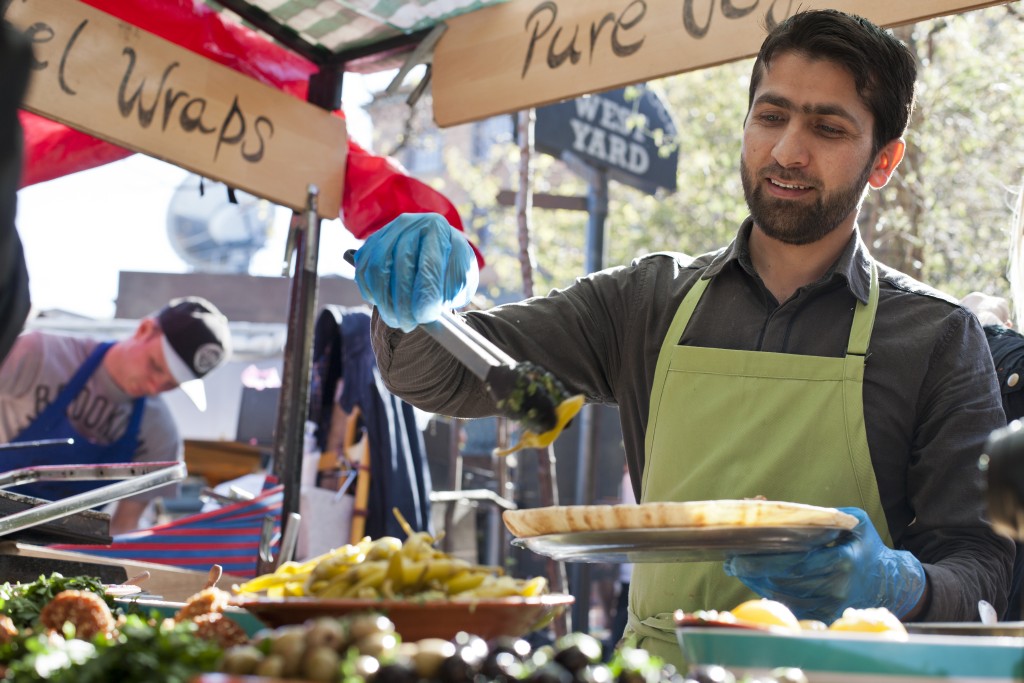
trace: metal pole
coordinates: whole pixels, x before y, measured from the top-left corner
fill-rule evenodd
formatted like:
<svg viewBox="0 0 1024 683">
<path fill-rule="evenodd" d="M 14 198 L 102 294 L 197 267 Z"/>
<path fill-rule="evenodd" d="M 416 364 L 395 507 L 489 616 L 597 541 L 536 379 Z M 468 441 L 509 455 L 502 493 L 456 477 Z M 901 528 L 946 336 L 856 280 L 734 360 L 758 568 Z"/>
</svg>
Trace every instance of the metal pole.
<svg viewBox="0 0 1024 683">
<path fill-rule="evenodd" d="M 304 426 L 308 412 L 310 379 L 312 362 L 312 342 L 318 285 L 319 216 L 317 210 L 318 188 L 311 185 L 308 190 L 307 208 L 304 214 L 294 213 L 292 219 L 291 251 L 285 256 L 293 269 L 287 326 L 287 338 L 284 351 L 281 392 L 272 455 L 272 471 L 284 488 L 281 516 L 282 524 L 294 514 L 298 514 L 300 505 Z M 256 571 L 260 574 L 272 572 L 280 559 L 280 555 L 268 562 L 264 556 L 258 559 Z"/>
<path fill-rule="evenodd" d="M 585 272 L 589 274 L 604 268 L 605 226 L 608 213 L 608 177 L 606 171 L 590 167 L 587 176 L 589 183 L 587 203 L 589 213 L 585 255 Z M 597 426 L 592 407 L 586 404 L 576 418 L 579 423 L 577 472 L 574 503 L 578 505 L 588 505 L 594 502 L 594 455 L 597 433 Z M 589 621 L 591 578 L 590 565 L 576 562 L 572 567 L 571 584 L 574 588 L 575 602 L 573 608 L 573 621 L 575 629 L 582 632 L 589 632 Z"/>
</svg>

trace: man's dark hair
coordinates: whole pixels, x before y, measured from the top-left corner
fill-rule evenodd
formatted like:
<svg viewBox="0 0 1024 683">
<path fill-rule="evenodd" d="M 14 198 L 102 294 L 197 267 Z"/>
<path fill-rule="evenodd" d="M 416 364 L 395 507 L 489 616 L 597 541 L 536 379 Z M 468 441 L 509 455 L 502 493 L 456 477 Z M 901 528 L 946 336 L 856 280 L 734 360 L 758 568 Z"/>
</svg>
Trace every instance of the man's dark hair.
<svg viewBox="0 0 1024 683">
<path fill-rule="evenodd" d="M 914 107 L 915 98 L 916 64 L 913 56 L 907 47 L 890 33 L 861 17 L 831 9 L 801 11 L 779 23 L 767 36 L 760 49 L 753 68 L 750 82 L 748 109 L 753 105 L 754 94 L 773 58 L 780 54 L 796 52 L 813 59 L 827 60 L 846 68 L 853 76 L 857 92 L 874 116 L 873 154 L 892 140 L 902 137 Z"/>
</svg>

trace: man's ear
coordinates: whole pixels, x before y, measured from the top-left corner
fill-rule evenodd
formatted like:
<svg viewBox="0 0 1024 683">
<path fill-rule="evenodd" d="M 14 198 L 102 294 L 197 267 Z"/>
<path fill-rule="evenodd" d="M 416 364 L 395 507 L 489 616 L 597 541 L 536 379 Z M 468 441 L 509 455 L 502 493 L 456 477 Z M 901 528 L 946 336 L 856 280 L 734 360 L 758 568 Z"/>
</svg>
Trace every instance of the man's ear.
<svg viewBox="0 0 1024 683">
<path fill-rule="evenodd" d="M 901 138 L 890 141 L 877 153 L 874 164 L 868 179 L 869 185 L 875 189 L 880 189 L 886 185 L 895 169 L 904 157 L 906 146 L 905 141 Z"/>
<path fill-rule="evenodd" d="M 134 338 L 140 340 L 145 340 L 160 332 L 159 327 L 154 319 L 150 317 L 148 317 L 141 320 L 134 334 Z"/>
</svg>

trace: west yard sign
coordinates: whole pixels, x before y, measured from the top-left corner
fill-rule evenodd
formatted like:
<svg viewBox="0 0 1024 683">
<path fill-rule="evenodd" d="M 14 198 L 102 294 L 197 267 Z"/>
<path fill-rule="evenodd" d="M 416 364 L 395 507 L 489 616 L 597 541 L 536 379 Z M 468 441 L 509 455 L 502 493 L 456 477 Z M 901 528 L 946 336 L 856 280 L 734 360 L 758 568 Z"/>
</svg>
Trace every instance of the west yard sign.
<svg viewBox="0 0 1024 683">
<path fill-rule="evenodd" d="M 1005 3 L 1001 1 L 935 0 L 514 0 L 448 19 L 448 27 L 433 55 L 433 101 L 435 121 L 441 126 L 448 126 L 688 71 L 703 68 L 755 55 L 765 34 L 765 26 L 772 26 L 799 10 L 829 7 L 858 14 L 884 26 L 894 26 Z"/>
<path fill-rule="evenodd" d="M 611 178 L 653 195 L 659 187 L 674 193 L 677 186 L 678 148 L 670 149 L 663 153 L 659 143 L 659 137 L 672 142 L 677 135 L 675 123 L 665 104 L 657 93 L 642 86 L 637 86 L 627 93 L 626 88 L 608 91 L 538 108 L 536 112 L 535 147 L 541 151 L 560 158 L 567 151 L 594 167 L 606 170 Z"/>
</svg>

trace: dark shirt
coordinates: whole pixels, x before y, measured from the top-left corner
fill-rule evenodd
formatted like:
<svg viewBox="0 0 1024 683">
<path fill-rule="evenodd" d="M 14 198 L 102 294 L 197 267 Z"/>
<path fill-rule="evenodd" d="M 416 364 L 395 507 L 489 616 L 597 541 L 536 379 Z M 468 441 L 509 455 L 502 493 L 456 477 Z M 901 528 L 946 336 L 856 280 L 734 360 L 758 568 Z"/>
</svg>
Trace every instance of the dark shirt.
<svg viewBox="0 0 1024 683">
<path fill-rule="evenodd" d="M 992 355 L 1000 388 L 1003 406 L 1007 422 L 1024 417 L 1024 377 L 1024 337 L 1016 331 L 1000 325 L 986 325 L 984 328 Z"/>
<path fill-rule="evenodd" d="M 867 437 L 880 494 L 895 547 L 909 550 L 924 563 L 931 587 L 931 602 L 924 617 L 930 620 L 977 620 L 977 601 L 982 597 L 1001 609 L 1005 603 L 1014 551 L 1012 542 L 993 533 L 984 517 L 983 479 L 977 463 L 986 438 L 1004 421 L 991 356 L 978 319 L 954 300 L 879 263 L 880 290 L 878 309 L 865 370 L 864 403 Z M 780 305 L 755 273 L 748 250 L 749 218 L 730 247 L 692 259 L 680 254 L 658 253 L 579 279 L 567 290 L 463 317 L 516 359 L 529 359 L 557 375 L 572 393 L 583 393 L 588 401 L 618 405 L 631 481 L 640 483 L 650 396 L 658 354 L 672 318 L 686 293 L 699 277 L 713 279 L 679 342 L 696 346 L 839 357 L 845 354 L 855 302 L 868 300 L 871 257 L 857 234 L 833 267 L 818 281 L 802 288 Z M 374 315 L 374 345 L 382 375 L 391 390 L 422 409 L 468 418 L 496 413 L 482 384 L 420 330 L 406 335 L 387 327 Z"/>
<path fill-rule="evenodd" d="M 1018 332 L 1000 325 L 985 325 L 984 328 L 994 362 L 1002 398 L 1002 403 L 1007 422 L 1024 418 L 1024 394 L 1021 390 L 1024 385 L 1024 336 Z M 1005 621 L 1019 621 L 1022 616 L 1022 586 L 1024 586 L 1024 545 L 1018 542 L 1016 546 L 1017 550 L 1007 608 L 1000 618 Z"/>
</svg>

